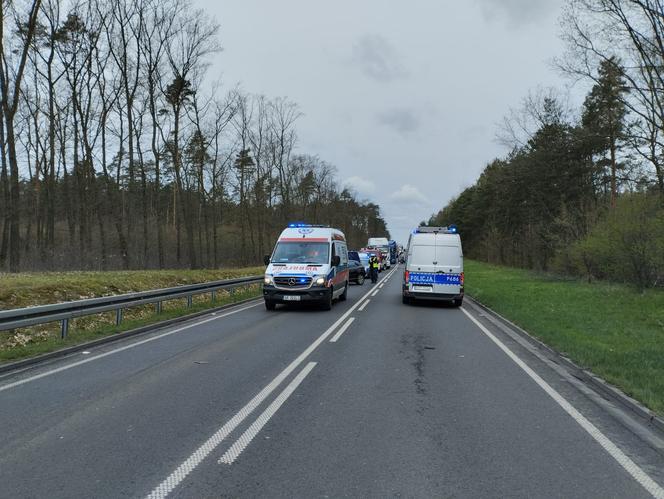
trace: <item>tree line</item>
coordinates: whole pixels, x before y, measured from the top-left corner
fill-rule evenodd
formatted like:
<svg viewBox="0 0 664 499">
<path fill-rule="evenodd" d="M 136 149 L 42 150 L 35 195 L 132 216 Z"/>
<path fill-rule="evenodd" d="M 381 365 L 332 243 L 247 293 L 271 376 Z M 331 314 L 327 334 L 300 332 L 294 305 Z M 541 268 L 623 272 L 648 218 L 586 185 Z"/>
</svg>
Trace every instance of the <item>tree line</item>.
<svg viewBox="0 0 664 499">
<path fill-rule="evenodd" d="M 317 156 L 298 152 L 296 126 L 301 114 L 297 104 L 288 99 L 246 94 L 237 88 L 224 91 L 219 83 L 210 84 L 209 63 L 220 52 L 219 25 L 203 10 L 195 10 L 189 0 L 92 0 L 86 1 L 32 0 L 0 3 L 0 270 L 108 269 L 198 267 L 257 263 L 269 252 L 279 231 L 291 220 L 328 223 L 344 230 L 352 246 L 362 245 L 368 233 L 387 233 L 379 206 L 357 199 L 353 192 L 341 187 L 334 167 Z"/>
<path fill-rule="evenodd" d="M 520 110 L 510 112 L 497 136 L 510 147 L 510 154 L 489 163 L 474 185 L 466 189 L 429 220 L 430 224 L 458 223 L 467 254 L 486 261 L 541 270 L 550 270 L 580 276 L 631 282 L 640 288 L 662 285 L 664 278 L 664 4 L 661 0 L 567 0 L 562 18 L 563 34 L 568 50 L 557 62 L 559 69 L 572 78 L 589 82 L 590 89 L 580 109 L 571 108 L 557 90 L 539 90 L 526 97 Z"/>
</svg>

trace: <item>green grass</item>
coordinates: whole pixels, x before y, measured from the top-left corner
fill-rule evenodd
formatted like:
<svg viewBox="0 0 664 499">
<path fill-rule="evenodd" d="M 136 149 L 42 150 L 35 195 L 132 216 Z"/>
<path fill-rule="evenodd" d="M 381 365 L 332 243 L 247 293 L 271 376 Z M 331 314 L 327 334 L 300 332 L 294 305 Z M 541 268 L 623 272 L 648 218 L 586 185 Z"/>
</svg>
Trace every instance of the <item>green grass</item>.
<svg viewBox="0 0 664 499">
<path fill-rule="evenodd" d="M 6 275 L 0 275 L 0 309 L 8 309 L 131 292 L 252 275 L 260 275 L 264 271 L 263 266 L 244 269 L 181 271 L 78 272 Z M 52 351 L 131 329 L 260 295 L 260 286 L 254 285 L 238 288 L 233 294 L 218 290 L 215 303 L 211 303 L 210 294 L 194 296 L 192 308 L 186 308 L 186 298 L 163 302 L 162 314 L 156 315 L 154 305 L 125 309 L 123 322 L 119 328 L 114 325 L 115 312 L 83 317 L 71 321 L 68 338 L 61 340 L 59 322 L 8 332 L 0 332 L 0 362 L 14 361 Z"/>
<path fill-rule="evenodd" d="M 237 269 L 203 270 L 122 271 L 96 272 L 64 272 L 0 274 L 0 310 L 61 302 L 169 287 L 251 275 L 261 275 L 264 271 L 264 267 L 250 267 Z"/>
<path fill-rule="evenodd" d="M 664 414 L 664 290 L 649 290 L 642 293 L 629 286 L 601 282 L 591 283 L 518 269 L 465 260 L 466 293 L 518 325 L 577 364 L 590 370 L 659 414 Z"/>
</svg>

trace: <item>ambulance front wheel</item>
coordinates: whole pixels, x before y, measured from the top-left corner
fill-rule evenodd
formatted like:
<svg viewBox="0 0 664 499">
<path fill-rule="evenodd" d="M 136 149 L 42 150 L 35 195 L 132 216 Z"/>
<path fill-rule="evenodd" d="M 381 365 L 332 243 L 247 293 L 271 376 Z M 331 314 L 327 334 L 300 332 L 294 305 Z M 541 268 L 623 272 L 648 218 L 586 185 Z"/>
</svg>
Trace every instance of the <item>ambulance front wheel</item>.
<svg viewBox="0 0 664 499">
<path fill-rule="evenodd" d="M 276 309 L 276 302 L 275 302 L 272 300 L 267 300 L 266 298 L 265 302 L 265 306 L 268 311 L 272 311 Z"/>
<path fill-rule="evenodd" d="M 324 310 L 328 311 L 332 309 L 332 297 L 333 293 L 331 287 L 330 290 L 326 297 L 321 301 L 321 308 Z"/>
<path fill-rule="evenodd" d="M 346 282 L 345 287 L 343 292 L 339 297 L 339 301 L 346 301 L 348 292 L 348 282 Z"/>
</svg>

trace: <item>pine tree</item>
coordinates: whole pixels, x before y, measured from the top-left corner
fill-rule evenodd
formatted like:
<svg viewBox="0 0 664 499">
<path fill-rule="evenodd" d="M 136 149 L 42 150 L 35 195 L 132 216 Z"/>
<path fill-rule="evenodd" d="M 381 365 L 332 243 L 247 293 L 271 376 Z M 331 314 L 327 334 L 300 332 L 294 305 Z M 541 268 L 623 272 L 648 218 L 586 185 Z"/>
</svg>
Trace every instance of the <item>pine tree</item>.
<svg viewBox="0 0 664 499">
<path fill-rule="evenodd" d="M 615 207 L 617 192 L 617 172 L 620 167 L 617 156 L 625 140 L 627 109 L 624 100 L 625 96 L 628 92 L 623 70 L 618 60 L 613 57 L 600 63 L 597 81 L 586 98 L 582 118 L 582 125 L 587 130 L 590 143 L 590 148 L 594 154 L 603 158 L 597 163 L 602 169 L 608 166 L 610 181 L 610 192 L 611 208 Z"/>
</svg>

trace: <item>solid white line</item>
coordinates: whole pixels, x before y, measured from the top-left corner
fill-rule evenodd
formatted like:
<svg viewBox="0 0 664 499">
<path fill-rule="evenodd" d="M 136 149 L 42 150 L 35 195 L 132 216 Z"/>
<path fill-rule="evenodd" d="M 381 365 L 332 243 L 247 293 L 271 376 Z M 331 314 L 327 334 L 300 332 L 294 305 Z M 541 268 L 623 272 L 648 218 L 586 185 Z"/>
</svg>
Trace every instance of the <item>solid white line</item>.
<svg viewBox="0 0 664 499">
<path fill-rule="evenodd" d="M 363 311 L 367 305 L 371 302 L 371 299 L 367 299 L 358 309 L 358 311 Z"/>
<path fill-rule="evenodd" d="M 613 458 L 640 484 L 654 497 L 658 499 L 664 499 L 664 489 L 658 484 L 624 453 L 594 425 L 587 419 L 563 397 L 536 373 L 465 309 L 461 307 L 461 311 L 513 361 L 532 379 L 559 405 Z"/>
<path fill-rule="evenodd" d="M 0 392 L 58 373 L 126 350 L 166 337 L 184 330 L 241 312 L 260 305 L 260 303 L 256 303 L 242 308 L 236 309 L 220 315 L 216 315 L 166 332 L 161 334 L 114 349 L 91 357 L 32 376 L 4 385 L 0 386 Z"/>
<path fill-rule="evenodd" d="M 219 464 L 232 464 L 277 411 L 302 382 L 305 378 L 316 365 L 316 362 L 310 362 L 305 367 L 287 386 L 256 420 L 237 440 L 218 461 Z"/>
<path fill-rule="evenodd" d="M 371 290 L 363 296 L 308 347 L 234 416 L 207 440 L 186 460 L 177 468 L 160 484 L 154 489 L 148 497 L 150 499 L 163 499 L 191 473 L 234 429 L 273 392 L 285 378 L 289 375 L 322 343 L 326 340 L 329 335 L 340 325 L 371 292 Z"/>
<path fill-rule="evenodd" d="M 345 332 L 355 319 L 354 317 L 351 317 L 338 331 L 330 340 L 331 344 L 337 342 L 340 337 Z"/>
</svg>

